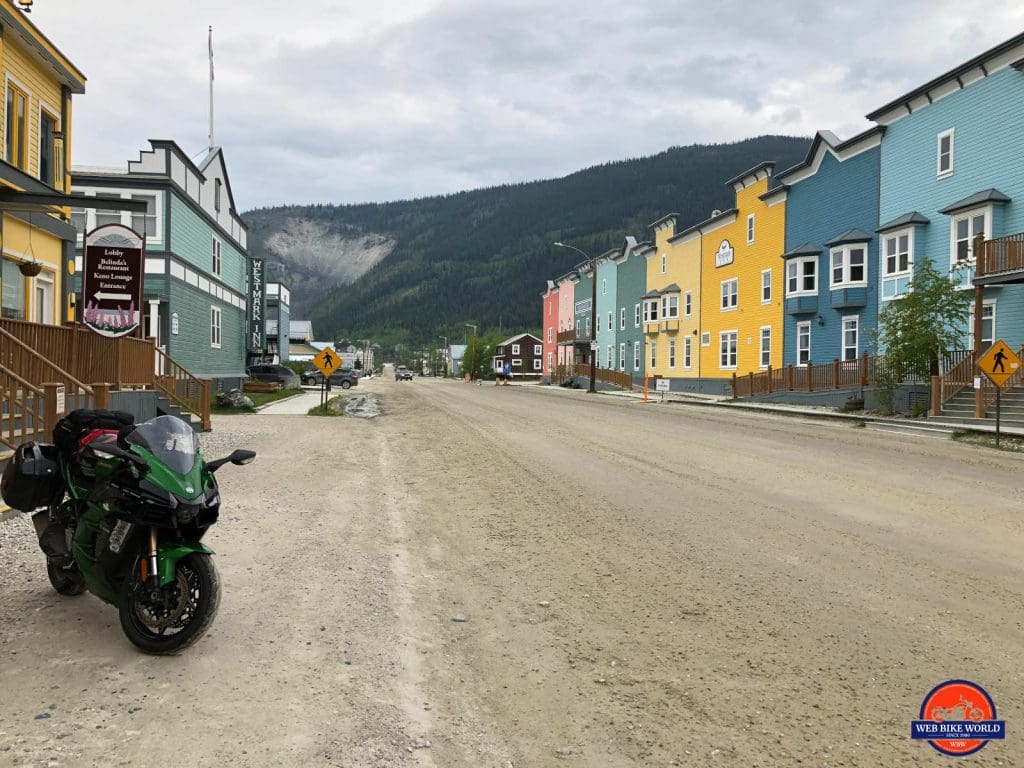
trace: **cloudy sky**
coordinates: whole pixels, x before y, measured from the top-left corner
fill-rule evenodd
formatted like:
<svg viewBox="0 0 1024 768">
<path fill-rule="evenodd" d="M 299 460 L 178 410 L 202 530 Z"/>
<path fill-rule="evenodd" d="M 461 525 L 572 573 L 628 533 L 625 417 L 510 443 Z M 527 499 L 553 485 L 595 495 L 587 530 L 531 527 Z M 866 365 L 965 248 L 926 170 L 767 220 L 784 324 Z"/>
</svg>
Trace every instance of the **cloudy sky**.
<svg viewBox="0 0 1024 768">
<path fill-rule="evenodd" d="M 151 138 L 171 139 L 199 158 L 208 144 L 207 28 L 214 26 L 215 141 L 224 148 L 239 209 L 282 203 L 344 203 L 404 199 L 517 181 L 556 177 L 602 162 L 652 154 L 674 145 L 730 141 L 765 133 L 807 135 L 826 127 L 844 139 L 868 127 L 863 114 L 1024 30 L 1024 4 L 1016 0 L 860 0 L 856 2 L 697 0 L 157 0 L 36 0 L 31 19 L 87 75 L 87 93 L 74 101 L 74 164 L 124 167 Z"/>
</svg>

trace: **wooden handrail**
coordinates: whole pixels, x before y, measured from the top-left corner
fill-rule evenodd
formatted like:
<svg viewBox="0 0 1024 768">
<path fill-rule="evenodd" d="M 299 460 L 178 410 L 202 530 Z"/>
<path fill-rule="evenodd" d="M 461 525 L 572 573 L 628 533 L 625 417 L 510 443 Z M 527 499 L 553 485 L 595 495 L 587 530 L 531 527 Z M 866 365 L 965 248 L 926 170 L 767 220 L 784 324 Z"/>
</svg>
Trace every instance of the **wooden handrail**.
<svg viewBox="0 0 1024 768">
<path fill-rule="evenodd" d="M 158 347 L 154 346 L 155 358 L 154 386 L 177 406 L 199 418 L 204 431 L 209 431 L 211 427 L 211 419 L 210 415 L 212 387 L 210 381 L 197 378 Z"/>
<path fill-rule="evenodd" d="M 0 443 L 12 450 L 25 441 L 46 432 L 43 408 L 43 389 L 32 384 L 7 367 L 0 363 Z M 19 414 L 21 418 L 21 429 L 15 429 Z M 32 408 L 28 402 L 29 398 L 26 393 L 32 393 Z M 17 397 L 20 390 L 21 398 Z"/>
<path fill-rule="evenodd" d="M 954 397 L 966 387 L 973 384 L 975 365 L 974 354 L 973 350 L 939 378 L 941 395 L 938 405 L 940 411 Z"/>
<path fill-rule="evenodd" d="M 31 359 L 34 364 L 32 368 L 45 369 L 45 374 L 38 370 L 32 372 L 37 375 L 28 375 L 37 380 L 60 380 L 91 396 L 93 392 L 91 388 L 66 371 L 62 369 L 0 326 L 0 337 L 14 347 L 7 346 L 0 359 L 0 363 L 7 362 L 22 372 L 27 373 L 25 361 L 19 361 L 23 364 L 15 366 L 15 350 Z"/>
</svg>

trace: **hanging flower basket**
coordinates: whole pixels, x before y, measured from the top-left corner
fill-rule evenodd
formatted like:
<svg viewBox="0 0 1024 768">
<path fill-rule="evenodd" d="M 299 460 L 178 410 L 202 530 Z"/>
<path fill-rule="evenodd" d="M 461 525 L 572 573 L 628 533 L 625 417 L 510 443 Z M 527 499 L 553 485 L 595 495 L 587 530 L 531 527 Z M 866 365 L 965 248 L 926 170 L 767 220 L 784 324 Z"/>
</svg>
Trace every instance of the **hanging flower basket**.
<svg viewBox="0 0 1024 768">
<path fill-rule="evenodd" d="M 34 261 L 32 262 L 20 262 L 18 266 L 20 273 L 27 277 L 36 277 L 41 271 L 43 265 L 39 262 Z"/>
</svg>

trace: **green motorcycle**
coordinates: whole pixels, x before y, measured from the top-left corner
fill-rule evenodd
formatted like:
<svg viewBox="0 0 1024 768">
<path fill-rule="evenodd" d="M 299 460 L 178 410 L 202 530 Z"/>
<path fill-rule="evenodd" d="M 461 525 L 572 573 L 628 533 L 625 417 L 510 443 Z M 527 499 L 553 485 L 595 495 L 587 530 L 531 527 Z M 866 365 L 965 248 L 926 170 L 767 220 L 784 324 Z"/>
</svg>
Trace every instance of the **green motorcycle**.
<svg viewBox="0 0 1024 768">
<path fill-rule="evenodd" d="M 200 540 L 219 515 L 220 497 L 214 473 L 226 463 L 247 464 L 255 458 L 254 451 L 236 450 L 224 458 L 205 463 L 192 427 L 174 416 L 160 416 L 137 426 L 129 413 L 86 410 L 72 411 L 54 427 L 54 444 L 30 442 L 20 445 L 2 475 L 0 494 L 10 507 L 34 513 L 32 518 L 53 588 L 62 595 L 81 595 L 85 590 L 118 607 L 121 625 L 131 643 L 151 654 L 176 654 L 196 642 L 209 628 L 219 607 L 220 585 L 210 550 Z"/>
</svg>

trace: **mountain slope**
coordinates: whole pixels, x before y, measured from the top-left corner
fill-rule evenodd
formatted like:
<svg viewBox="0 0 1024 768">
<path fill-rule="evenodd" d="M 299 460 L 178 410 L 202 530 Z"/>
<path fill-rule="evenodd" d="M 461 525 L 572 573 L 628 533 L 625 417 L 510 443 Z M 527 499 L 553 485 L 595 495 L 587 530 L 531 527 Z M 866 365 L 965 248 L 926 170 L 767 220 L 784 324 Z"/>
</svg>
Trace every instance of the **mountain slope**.
<svg viewBox="0 0 1024 768">
<path fill-rule="evenodd" d="M 252 251 L 284 265 L 269 273 L 291 285 L 293 299 L 292 316 L 311 318 L 317 338 L 371 338 L 383 344 L 431 342 L 440 334 L 461 337 L 466 321 L 478 324 L 481 330 L 537 330 L 540 320 L 539 294 L 548 280 L 564 273 L 581 259 L 575 252 L 551 246 L 554 241 L 566 241 L 593 255 L 619 244 L 626 234 L 649 240 L 648 224 L 670 212 L 679 213 L 682 227 L 703 220 L 716 208 L 725 209 L 733 205 L 733 192 L 724 182 L 764 160 L 775 160 L 780 171 L 804 158 L 808 139 L 766 136 L 731 144 L 676 147 L 651 157 L 621 161 L 587 169 L 561 179 L 516 184 L 409 201 L 343 206 L 292 206 L 260 209 L 246 213 Z"/>
</svg>

